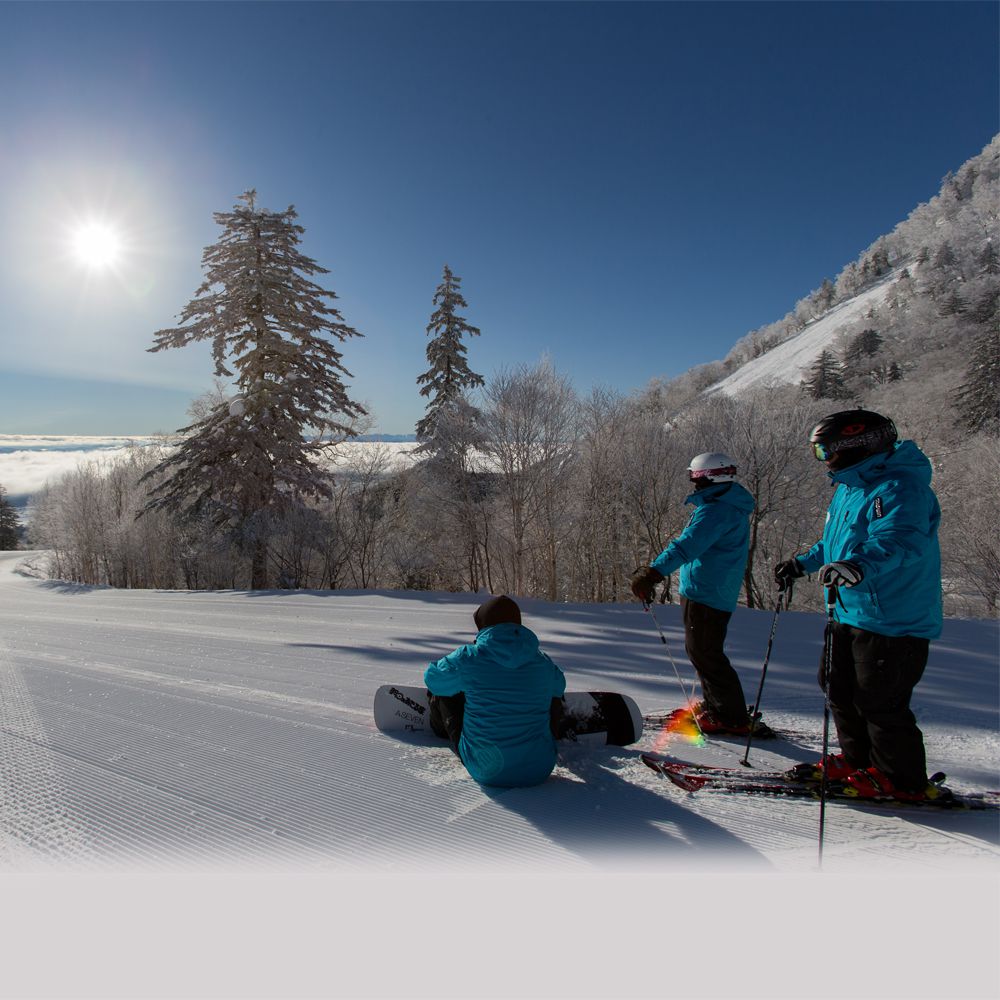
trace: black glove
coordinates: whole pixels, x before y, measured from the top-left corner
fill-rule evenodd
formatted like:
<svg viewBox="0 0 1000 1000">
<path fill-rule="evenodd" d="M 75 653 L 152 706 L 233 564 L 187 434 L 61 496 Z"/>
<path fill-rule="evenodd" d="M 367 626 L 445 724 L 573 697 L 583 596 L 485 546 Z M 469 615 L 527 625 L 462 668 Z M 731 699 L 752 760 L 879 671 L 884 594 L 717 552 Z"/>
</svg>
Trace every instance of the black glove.
<svg viewBox="0 0 1000 1000">
<path fill-rule="evenodd" d="M 775 565 L 773 572 L 774 578 L 778 585 L 779 592 L 782 592 L 789 588 L 795 580 L 805 575 L 805 572 L 797 559 L 793 558 L 781 562 Z"/>
<path fill-rule="evenodd" d="M 862 581 L 864 577 L 864 570 L 854 562 L 846 561 L 839 561 L 823 565 L 819 571 L 819 581 L 826 587 L 853 587 Z"/>
<path fill-rule="evenodd" d="M 635 570 L 631 579 L 630 587 L 634 595 L 646 604 L 652 603 L 654 598 L 656 585 L 664 579 L 663 575 L 649 565 L 642 566 Z"/>
</svg>

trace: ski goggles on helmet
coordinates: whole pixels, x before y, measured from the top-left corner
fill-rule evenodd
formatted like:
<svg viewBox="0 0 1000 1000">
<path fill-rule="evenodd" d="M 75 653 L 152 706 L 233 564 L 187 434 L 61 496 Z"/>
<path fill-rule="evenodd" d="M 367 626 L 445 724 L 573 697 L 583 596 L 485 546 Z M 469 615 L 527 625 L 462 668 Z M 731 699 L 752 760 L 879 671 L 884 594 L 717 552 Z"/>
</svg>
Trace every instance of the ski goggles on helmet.
<svg viewBox="0 0 1000 1000">
<path fill-rule="evenodd" d="M 896 438 L 896 429 L 890 420 L 886 426 L 880 427 L 861 433 L 826 441 L 810 441 L 815 458 L 821 461 L 826 461 L 838 452 L 850 449 L 868 450 L 874 452 L 888 447 Z"/>
<path fill-rule="evenodd" d="M 688 469 L 689 482 L 695 483 L 704 479 L 713 480 L 715 477 L 724 476 L 732 477 L 737 475 L 737 470 L 736 466 L 721 466 L 716 468 Z"/>
</svg>

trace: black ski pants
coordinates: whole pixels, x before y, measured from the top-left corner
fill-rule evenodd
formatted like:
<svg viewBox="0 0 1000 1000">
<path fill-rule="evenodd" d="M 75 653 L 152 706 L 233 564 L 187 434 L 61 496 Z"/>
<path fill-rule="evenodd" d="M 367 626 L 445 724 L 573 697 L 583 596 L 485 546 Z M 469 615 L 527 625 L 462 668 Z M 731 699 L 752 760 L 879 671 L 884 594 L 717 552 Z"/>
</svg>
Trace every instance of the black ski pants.
<svg viewBox="0 0 1000 1000">
<path fill-rule="evenodd" d="M 465 710 L 465 695 L 461 692 L 452 696 L 437 696 L 428 691 L 429 713 L 429 720 L 432 731 L 439 737 L 447 739 L 454 753 L 461 759 L 459 744 L 463 729 Z M 564 704 L 562 698 L 552 698 L 550 706 L 550 729 L 555 739 L 562 739 L 566 733 L 566 720 L 564 714 Z"/>
<path fill-rule="evenodd" d="M 722 723 L 736 727 L 747 725 L 747 704 L 741 682 L 724 651 L 724 645 L 731 613 L 680 597 L 685 633 L 685 650 L 699 677 L 706 705 Z"/>
<path fill-rule="evenodd" d="M 452 696 L 437 696 L 428 692 L 428 698 L 430 709 L 429 721 L 431 728 L 436 735 L 447 739 L 454 753 L 461 759 L 459 748 L 459 741 L 461 737 L 464 721 L 465 703 L 465 695 L 461 692 Z"/>
<path fill-rule="evenodd" d="M 889 777 L 895 787 L 905 791 L 923 791 L 927 781 L 925 753 L 922 734 L 910 709 L 911 693 L 924 672 L 929 652 L 929 639 L 909 636 L 884 636 L 862 629 L 835 622 L 829 624 L 832 655 L 829 696 L 840 747 L 849 764 L 857 768 L 876 767 Z M 822 688 L 825 672 L 825 653 L 820 666 L 819 681 Z"/>
</svg>

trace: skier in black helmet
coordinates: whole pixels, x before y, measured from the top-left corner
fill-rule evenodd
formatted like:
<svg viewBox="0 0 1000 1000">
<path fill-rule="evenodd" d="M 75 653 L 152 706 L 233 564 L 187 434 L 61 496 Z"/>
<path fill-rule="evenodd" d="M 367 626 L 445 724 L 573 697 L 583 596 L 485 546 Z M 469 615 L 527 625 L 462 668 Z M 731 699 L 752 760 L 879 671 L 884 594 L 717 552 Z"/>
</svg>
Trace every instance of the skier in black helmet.
<svg viewBox="0 0 1000 1000">
<path fill-rule="evenodd" d="M 736 481 L 738 467 L 731 457 L 718 451 L 695 456 L 687 470 L 695 491 L 684 500 L 695 508 L 685 529 L 651 564 L 637 568 L 631 580 L 631 591 L 646 604 L 652 603 L 656 585 L 675 570 L 680 569 L 680 594 L 685 633 L 685 648 L 701 682 L 704 700 L 688 708 L 703 732 L 748 735 L 751 723 L 741 682 L 724 651 L 728 624 L 737 603 L 745 569 L 749 542 L 749 516 L 755 506 L 752 495 Z M 753 725 L 757 736 L 774 736 L 759 719 Z"/>
<path fill-rule="evenodd" d="M 910 707 L 911 693 L 924 672 L 931 640 L 939 635 L 942 627 L 941 575 L 938 536 L 940 509 L 931 485 L 931 463 L 913 441 L 899 441 L 891 419 L 869 410 L 855 409 L 828 415 L 815 426 L 809 438 L 816 459 L 823 461 L 836 488 L 829 507 L 822 538 L 807 552 L 777 564 L 774 571 L 779 587 L 818 569 L 821 584 L 838 589 L 830 636 L 832 659 L 828 691 L 841 751 L 826 758 L 827 779 L 844 782 L 857 797 L 917 800 L 934 795 L 936 787 L 928 784 L 923 738 Z M 821 762 L 794 769 L 798 777 L 820 778 Z M 822 687 L 826 664 L 819 669 Z"/>
</svg>

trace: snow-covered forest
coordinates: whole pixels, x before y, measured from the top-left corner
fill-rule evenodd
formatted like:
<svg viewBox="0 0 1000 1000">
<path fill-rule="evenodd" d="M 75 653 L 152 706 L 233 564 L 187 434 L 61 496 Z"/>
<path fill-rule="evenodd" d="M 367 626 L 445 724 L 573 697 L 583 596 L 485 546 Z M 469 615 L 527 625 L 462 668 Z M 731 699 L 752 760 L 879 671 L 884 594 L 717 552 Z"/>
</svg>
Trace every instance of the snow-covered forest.
<svg viewBox="0 0 1000 1000">
<path fill-rule="evenodd" d="M 236 383 L 191 404 L 192 424 L 156 448 L 135 448 L 120 460 L 86 465 L 34 496 L 29 542 L 52 552 L 48 573 L 57 579 L 130 588 L 370 588 L 506 592 L 553 601 L 600 602 L 625 600 L 631 572 L 658 552 L 685 524 L 686 466 L 692 455 L 721 448 L 737 457 L 743 482 L 757 500 L 742 602 L 753 608 L 770 603 L 772 564 L 808 547 L 820 533 L 829 484 L 805 444 L 809 429 L 822 415 L 857 404 L 885 413 L 931 457 L 941 506 L 946 612 L 952 615 L 994 614 L 1000 598 L 1000 539 L 984 526 L 1000 524 L 1000 454 L 997 447 L 1000 358 L 997 329 L 1000 258 L 996 244 L 1000 142 L 1000 137 L 944 181 L 940 192 L 775 323 L 742 337 L 725 359 L 629 393 L 575 386 L 549 363 L 518 363 L 483 378 L 462 336 L 477 335 L 474 299 L 467 303 L 450 268 L 433 298 L 427 372 L 414 374 L 414 392 L 430 397 L 416 447 L 400 462 L 399 446 L 345 447 L 366 417 L 344 388 L 342 356 L 330 343 L 358 335 L 324 298 L 336 298 L 311 280 L 326 270 L 299 253 L 294 211 L 264 212 L 250 199 L 218 217 L 225 236 L 205 253 L 206 279 L 175 329 L 158 332 L 154 351 L 211 339 L 217 374 Z M 813 351 L 734 388 L 733 379 L 799 342 Z"/>
</svg>

